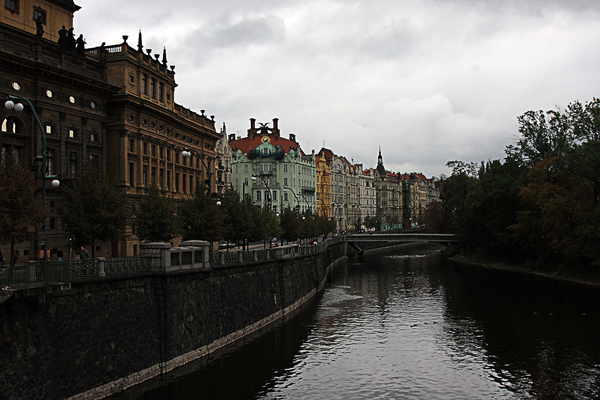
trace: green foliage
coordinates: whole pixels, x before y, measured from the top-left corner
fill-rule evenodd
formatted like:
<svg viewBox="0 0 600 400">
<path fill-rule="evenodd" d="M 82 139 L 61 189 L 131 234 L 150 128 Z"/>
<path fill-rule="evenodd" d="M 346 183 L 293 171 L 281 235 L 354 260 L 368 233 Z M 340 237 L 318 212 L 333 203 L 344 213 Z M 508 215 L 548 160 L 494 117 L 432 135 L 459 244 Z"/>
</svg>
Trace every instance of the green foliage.
<svg viewBox="0 0 600 400">
<path fill-rule="evenodd" d="M 369 216 L 365 218 L 365 223 L 364 223 L 367 229 L 379 229 L 381 225 L 380 222 L 380 217 L 370 216 Z"/>
<path fill-rule="evenodd" d="M 11 254 L 13 254 L 14 244 L 29 239 L 28 225 L 34 225 L 37 227 L 39 222 L 46 218 L 48 212 L 43 208 L 41 198 L 35 194 L 35 179 L 32 173 L 24 168 L 15 158 L 11 152 L 8 152 L 0 173 L 0 243 L 11 242 Z"/>
<path fill-rule="evenodd" d="M 224 224 L 225 226 L 225 231 L 224 238 L 229 242 L 236 243 L 241 240 L 250 238 L 253 231 L 253 221 L 250 207 L 256 207 L 249 202 L 245 202 L 241 201 L 238 194 L 235 190 L 229 189 L 219 197 L 222 203 L 222 208 L 225 214 Z"/>
<path fill-rule="evenodd" d="M 301 219 L 295 211 L 289 207 L 284 209 L 280 215 L 280 223 L 282 230 L 281 236 L 287 241 L 295 241 L 300 237 Z"/>
<path fill-rule="evenodd" d="M 65 188 L 62 198 L 57 207 L 57 211 L 61 218 L 66 237 L 74 238 L 76 247 L 115 240 L 122 236 L 131 216 L 131 209 L 127 194 L 113 183 L 92 164 L 88 162 L 82 172 L 74 181 L 73 189 Z"/>
<path fill-rule="evenodd" d="M 179 234 L 179 230 L 178 221 L 176 215 L 176 207 L 174 202 L 171 198 L 164 196 L 156 185 L 152 185 L 148 190 L 147 194 L 143 196 L 135 210 L 135 222 L 137 236 L 142 240 L 150 242 L 169 242 Z"/>
<path fill-rule="evenodd" d="M 452 231 L 464 235 L 471 250 L 516 259 L 523 258 L 533 260 L 550 259 L 564 266 L 600 265 L 600 252 L 598 242 L 600 235 L 600 212 L 598 208 L 600 181 L 600 99 L 583 104 L 576 102 L 569 105 L 564 111 L 528 112 L 518 118 L 520 137 L 515 144 L 507 147 L 505 163 L 495 160 L 481 164 L 476 173 L 475 164 L 456 161 L 448 163 L 454 174 L 444 181 L 441 197 L 444 202 L 443 225 L 450 227 Z"/>
<path fill-rule="evenodd" d="M 183 240 L 194 240 L 219 241 L 223 239 L 225 234 L 225 216 L 224 212 L 216 203 L 216 199 L 206 192 L 205 188 L 201 185 L 196 185 L 193 197 L 189 199 L 184 200 L 178 210 L 179 223 L 181 227 L 181 232 Z"/>
<path fill-rule="evenodd" d="M 425 225 L 427 225 L 429 232 L 434 233 L 448 233 L 450 229 L 446 224 L 444 217 L 444 203 L 440 201 L 435 201 L 430 203 L 425 211 L 424 220 Z M 367 227 L 371 227 L 368 224 Z"/>
</svg>

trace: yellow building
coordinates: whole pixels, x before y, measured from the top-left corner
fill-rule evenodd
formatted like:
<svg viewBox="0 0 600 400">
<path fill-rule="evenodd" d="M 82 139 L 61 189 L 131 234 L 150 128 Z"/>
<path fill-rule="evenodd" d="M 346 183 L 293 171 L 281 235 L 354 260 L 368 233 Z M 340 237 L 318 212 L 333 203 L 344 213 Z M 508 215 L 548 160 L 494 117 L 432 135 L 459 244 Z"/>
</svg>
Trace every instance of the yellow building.
<svg viewBox="0 0 600 400">
<path fill-rule="evenodd" d="M 316 183 L 317 205 L 317 214 L 328 218 L 332 218 L 331 209 L 332 204 L 331 199 L 331 170 L 324 153 L 322 152 L 316 157 Z"/>
</svg>

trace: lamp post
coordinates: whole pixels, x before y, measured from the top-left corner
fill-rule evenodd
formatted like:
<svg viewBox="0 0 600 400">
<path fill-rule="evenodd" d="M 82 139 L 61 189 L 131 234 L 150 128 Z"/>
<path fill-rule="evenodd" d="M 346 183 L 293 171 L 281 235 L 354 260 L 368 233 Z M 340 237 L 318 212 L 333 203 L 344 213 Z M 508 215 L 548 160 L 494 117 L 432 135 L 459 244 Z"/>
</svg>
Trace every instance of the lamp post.
<svg viewBox="0 0 600 400">
<path fill-rule="evenodd" d="M 285 186 L 284 189 L 284 193 L 287 189 L 291 190 L 295 197 L 298 203 L 298 210 L 300 207 L 299 200 L 299 196 L 289 187 Z M 308 210 L 309 210 L 312 212 L 311 206 L 310 204 L 302 193 L 300 193 L 300 194 L 305 202 L 306 202 Z"/>
<path fill-rule="evenodd" d="M 298 195 L 294 192 L 294 190 L 289 187 L 285 186 L 283 190 L 285 192 L 289 189 L 293 194 L 297 202 L 297 213 L 300 214 L 300 203 Z"/>
<path fill-rule="evenodd" d="M 26 102 L 30 108 L 42 135 L 42 166 L 41 170 L 42 174 L 42 204 L 44 209 L 46 206 L 46 179 L 50 178 L 54 178 L 52 181 L 52 186 L 57 188 L 60 184 L 60 180 L 56 179 L 56 175 L 47 175 L 47 156 L 46 137 L 45 132 L 34 107 L 29 99 L 20 96 L 8 95 L 5 104 L 6 109 L 20 112 L 24 110 L 24 106 L 20 101 Z M 42 222 L 41 243 L 44 262 L 46 259 L 46 253 L 45 218 Z"/>
<path fill-rule="evenodd" d="M 260 175 L 258 175 L 258 176 L 265 185 L 269 193 L 269 210 L 271 210 L 272 202 L 272 193 L 267 181 Z M 257 180 L 257 176 L 256 175 L 252 175 L 252 180 L 255 181 Z"/>
<path fill-rule="evenodd" d="M 207 189 L 207 193 L 210 193 L 211 183 L 211 172 L 208 167 L 204 160 L 203 156 L 198 150 L 190 148 L 183 148 L 182 152 L 181 153 L 183 157 L 191 157 L 192 153 L 193 152 L 202 162 L 207 172 L 208 180 Z"/>
</svg>

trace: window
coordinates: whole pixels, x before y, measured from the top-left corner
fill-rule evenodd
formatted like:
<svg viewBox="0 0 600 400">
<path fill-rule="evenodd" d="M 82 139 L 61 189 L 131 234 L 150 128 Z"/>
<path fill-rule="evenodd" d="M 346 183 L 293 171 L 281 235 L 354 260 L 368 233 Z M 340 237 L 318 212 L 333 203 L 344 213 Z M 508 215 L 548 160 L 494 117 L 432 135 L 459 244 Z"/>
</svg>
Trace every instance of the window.
<svg viewBox="0 0 600 400">
<path fill-rule="evenodd" d="M 143 153 L 144 155 L 148 155 L 148 144 L 149 143 L 145 142 L 143 144 Z"/>
<path fill-rule="evenodd" d="M 180 173 L 176 172 L 175 175 L 175 191 L 178 192 L 179 192 L 179 187 Z"/>
<path fill-rule="evenodd" d="M 286 201 L 287 203 L 288 199 L 288 193 L 286 192 L 284 192 L 284 201 Z"/>
<path fill-rule="evenodd" d="M 97 142 L 98 140 L 98 134 L 94 132 L 91 132 L 90 135 L 90 141 L 93 142 Z"/>
<path fill-rule="evenodd" d="M 169 170 L 167 170 L 167 175 L 166 188 L 169 190 L 171 190 L 171 171 Z"/>
<path fill-rule="evenodd" d="M 153 98 L 155 98 L 155 80 L 152 76 L 150 79 L 150 96 Z"/>
<path fill-rule="evenodd" d="M 90 163 L 96 167 L 100 166 L 99 165 L 99 156 L 96 154 L 91 154 L 89 155 Z"/>
<path fill-rule="evenodd" d="M 147 187 L 147 179 L 148 169 L 147 165 L 144 165 L 143 168 L 142 183 L 144 187 Z"/>
<path fill-rule="evenodd" d="M 261 201 L 261 191 L 257 191 L 257 201 Z"/>
<path fill-rule="evenodd" d="M 277 193 L 275 190 L 273 193 L 273 201 L 276 202 L 277 200 Z"/>
<path fill-rule="evenodd" d="M 130 186 L 134 186 L 135 184 L 135 165 L 134 163 L 130 163 L 129 166 L 129 182 Z"/>
<path fill-rule="evenodd" d="M 156 145 L 152 144 L 151 149 L 152 153 L 152 157 L 156 157 Z"/>
<path fill-rule="evenodd" d="M 189 187 L 190 193 L 193 193 L 193 177 L 190 173 L 189 178 Z"/>
<path fill-rule="evenodd" d="M 244 165 L 245 169 L 244 167 L 244 172 L 247 173 L 248 173 L 248 165 Z"/>
<path fill-rule="evenodd" d="M 129 142 L 129 151 L 131 152 L 135 152 L 135 143 L 134 139 L 130 139 Z"/>
<path fill-rule="evenodd" d="M 151 181 L 152 185 L 156 185 L 156 167 L 152 167 L 151 170 Z"/>
<path fill-rule="evenodd" d="M 159 82 L 158 87 L 158 99 L 162 102 L 164 101 L 163 97 L 163 83 L 161 82 Z"/>
<path fill-rule="evenodd" d="M 21 125 L 18 120 L 14 117 L 9 117 L 5 119 L 4 119 L 2 123 L 1 129 L 3 133 L 10 133 L 17 134 L 22 132 Z"/>
<path fill-rule="evenodd" d="M 42 24 L 46 25 L 46 11 L 39 7 L 35 6 L 34 7 L 33 16 L 33 20 L 37 22 L 39 17 L 40 19 Z"/>
<path fill-rule="evenodd" d="M 77 153 L 73 152 L 69 152 L 68 157 L 68 177 L 72 179 L 76 177 L 77 167 Z"/>
<path fill-rule="evenodd" d="M 287 186 L 288 184 L 288 178 L 284 178 L 284 186 Z"/>
<path fill-rule="evenodd" d="M 286 164 L 284 164 L 284 172 L 288 172 L 288 165 Z"/>
<path fill-rule="evenodd" d="M 46 169 L 46 175 L 54 175 L 55 173 L 55 150 L 53 149 L 48 149 L 47 151 L 46 160 L 47 164 Z"/>
<path fill-rule="evenodd" d="M 147 77 L 145 73 L 142 73 L 141 78 L 141 82 L 142 94 L 147 94 L 147 87 L 146 89 L 147 83 Z"/>
<path fill-rule="evenodd" d="M 133 75 L 129 75 L 129 83 L 134 84 L 135 79 Z"/>
<path fill-rule="evenodd" d="M 0 151 L 0 164 L 4 164 L 6 160 L 7 154 L 11 151 L 16 161 L 19 162 L 21 161 L 21 148 L 17 147 L 11 147 L 3 145 Z"/>
<path fill-rule="evenodd" d="M 183 174 L 182 177 L 182 192 L 185 193 L 186 193 L 186 185 L 187 179 L 186 174 Z"/>
<path fill-rule="evenodd" d="M 69 138 L 75 138 L 76 136 L 76 131 L 72 128 L 68 130 L 68 134 Z"/>
<path fill-rule="evenodd" d="M 46 125 L 45 130 L 47 135 L 52 135 L 53 133 L 53 126 L 49 125 Z"/>
<path fill-rule="evenodd" d="M 20 10 L 19 8 L 20 2 L 19 0 L 5 0 L 5 8 L 11 12 L 11 13 L 15 13 L 18 14 Z"/>
</svg>

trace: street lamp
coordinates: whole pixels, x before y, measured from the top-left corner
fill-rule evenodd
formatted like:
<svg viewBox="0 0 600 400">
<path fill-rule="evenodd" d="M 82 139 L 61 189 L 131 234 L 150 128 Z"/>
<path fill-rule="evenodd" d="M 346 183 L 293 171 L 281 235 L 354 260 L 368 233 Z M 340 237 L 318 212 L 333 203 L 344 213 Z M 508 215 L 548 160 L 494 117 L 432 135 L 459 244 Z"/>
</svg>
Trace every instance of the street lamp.
<svg viewBox="0 0 600 400">
<path fill-rule="evenodd" d="M 211 173 L 207 165 L 204 160 L 203 156 L 198 150 L 190 148 L 183 148 L 183 149 L 181 153 L 183 157 L 191 157 L 192 153 L 193 152 L 201 161 L 205 168 L 207 172 L 208 179 L 207 186 L 207 193 L 210 193 L 211 179 Z"/>
<path fill-rule="evenodd" d="M 283 190 L 286 193 L 288 188 L 293 194 L 297 202 L 297 213 L 300 213 L 300 204 L 298 195 L 289 187 L 285 186 Z"/>
<path fill-rule="evenodd" d="M 298 203 L 298 212 L 300 211 L 300 207 L 299 196 L 289 187 L 285 186 L 284 189 L 284 193 L 287 189 L 291 190 L 295 197 Z M 306 199 L 305 196 L 301 193 L 300 194 L 305 202 L 306 202 L 308 210 L 311 210 L 312 212 L 310 204 Z"/>
<path fill-rule="evenodd" d="M 272 202 L 272 193 L 270 188 L 269 187 L 268 183 L 262 176 L 258 175 L 258 176 L 264 184 L 266 187 L 269 193 L 269 200 L 268 198 L 269 204 L 269 210 L 271 210 Z M 256 175 L 252 175 L 252 176 L 251 180 L 255 182 L 257 180 L 257 176 Z"/>
<path fill-rule="evenodd" d="M 42 135 L 42 166 L 41 170 L 42 174 L 42 204 L 44 209 L 46 206 L 46 179 L 53 178 L 52 183 L 52 187 L 57 187 L 60 185 L 60 181 L 56 179 L 56 175 L 46 175 L 47 169 L 46 162 L 47 158 L 46 135 L 37 113 L 30 100 L 21 96 L 8 95 L 5 104 L 5 108 L 9 110 L 13 110 L 17 112 L 21 112 L 24 110 L 24 106 L 21 101 L 26 102 L 30 108 Z M 43 259 L 46 260 L 45 226 L 45 217 L 43 223 L 44 229 L 42 235 L 41 244 L 43 252 Z"/>
</svg>

